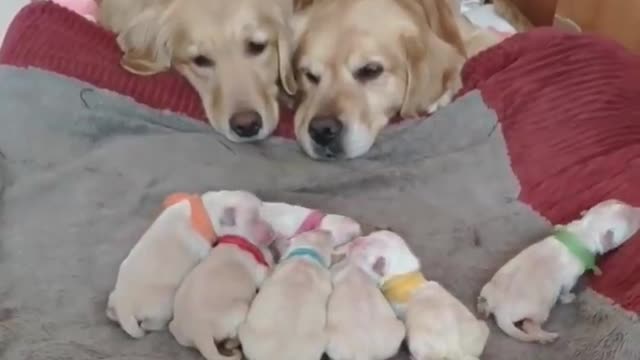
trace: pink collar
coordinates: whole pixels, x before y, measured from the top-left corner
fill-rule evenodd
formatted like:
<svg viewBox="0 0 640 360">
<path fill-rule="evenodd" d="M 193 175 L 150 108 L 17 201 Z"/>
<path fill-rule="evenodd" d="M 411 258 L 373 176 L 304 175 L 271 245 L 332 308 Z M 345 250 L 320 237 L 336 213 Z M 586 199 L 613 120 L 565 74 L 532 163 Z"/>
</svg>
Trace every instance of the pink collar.
<svg viewBox="0 0 640 360">
<path fill-rule="evenodd" d="M 307 216 L 298 229 L 295 234 L 296 235 L 306 232 L 310 231 L 315 230 L 319 227 L 326 214 L 318 210 L 312 210 L 310 214 Z"/>
<path fill-rule="evenodd" d="M 249 241 L 242 237 L 234 235 L 225 235 L 220 237 L 217 243 L 217 247 L 224 244 L 233 245 L 246 252 L 250 254 L 254 258 L 257 263 L 269 268 L 269 266 L 263 254 L 258 247 L 251 243 Z"/>
</svg>

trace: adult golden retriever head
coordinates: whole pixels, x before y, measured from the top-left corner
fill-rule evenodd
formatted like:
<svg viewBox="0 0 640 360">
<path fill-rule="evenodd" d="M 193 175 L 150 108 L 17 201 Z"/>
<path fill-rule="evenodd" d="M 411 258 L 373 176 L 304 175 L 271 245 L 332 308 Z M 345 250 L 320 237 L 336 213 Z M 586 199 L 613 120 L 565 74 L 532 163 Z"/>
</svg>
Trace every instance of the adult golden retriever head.
<svg viewBox="0 0 640 360">
<path fill-rule="evenodd" d="M 459 84 L 459 70 L 464 60 L 465 53 L 452 10 L 446 0 L 317 0 L 305 2 L 292 20 L 295 48 L 293 62 L 299 85 L 299 106 L 295 115 L 295 133 L 302 147 L 311 157 L 319 159 L 352 158 L 366 153 L 373 144 L 379 132 L 394 115 L 410 116 L 430 110 L 447 102 Z"/>
<path fill-rule="evenodd" d="M 106 8 L 105 2 L 120 2 L 121 17 L 129 17 L 126 23 L 119 30 L 118 42 L 124 53 L 121 64 L 131 72 L 143 75 L 155 74 L 173 66 L 190 82 L 200 95 L 209 121 L 214 128 L 233 141 L 245 141 L 260 140 L 271 134 L 278 124 L 279 110 L 277 100 L 279 79 L 285 91 L 295 93 L 296 85 L 290 64 L 291 50 L 291 33 L 288 26 L 288 21 L 292 13 L 292 0 L 163 0 L 145 1 L 103 0 L 101 7 Z M 137 12 L 133 15 L 126 14 L 128 9 Z"/>
</svg>

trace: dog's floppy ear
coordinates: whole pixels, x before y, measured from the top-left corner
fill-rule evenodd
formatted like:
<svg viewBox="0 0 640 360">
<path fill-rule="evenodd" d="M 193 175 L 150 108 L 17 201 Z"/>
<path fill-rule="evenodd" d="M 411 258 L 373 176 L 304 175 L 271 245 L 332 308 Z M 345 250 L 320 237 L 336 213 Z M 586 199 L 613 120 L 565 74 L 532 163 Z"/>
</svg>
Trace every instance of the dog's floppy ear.
<svg viewBox="0 0 640 360">
<path fill-rule="evenodd" d="M 447 91 L 456 92 L 459 86 L 459 71 L 464 59 L 450 47 L 446 45 L 432 34 L 424 34 L 424 36 L 402 36 L 400 41 L 404 49 L 406 76 L 404 96 L 400 111 L 401 117 L 411 117 L 425 111 Z"/>
<path fill-rule="evenodd" d="M 423 15 L 432 31 L 441 39 L 458 51 L 460 55 L 466 57 L 466 52 L 461 34 L 458 26 L 456 22 L 456 16 L 459 16 L 452 7 L 453 3 L 457 4 L 457 1 L 443 0 L 415 0 L 419 4 L 423 11 Z"/>
<path fill-rule="evenodd" d="M 168 70 L 171 65 L 171 46 L 170 41 L 171 31 L 167 27 L 165 14 L 161 13 L 159 8 L 153 7 L 144 11 L 134 18 L 127 28 L 118 35 L 117 42 L 124 54 L 121 60 L 121 65 L 129 72 L 140 75 L 151 75 Z"/>
<path fill-rule="evenodd" d="M 297 84 L 291 62 L 291 60 L 293 53 L 293 41 L 291 32 L 288 26 L 284 25 L 285 29 L 280 31 L 278 36 L 277 43 L 279 74 L 280 81 L 283 88 L 288 95 L 294 95 L 297 90 Z"/>
</svg>

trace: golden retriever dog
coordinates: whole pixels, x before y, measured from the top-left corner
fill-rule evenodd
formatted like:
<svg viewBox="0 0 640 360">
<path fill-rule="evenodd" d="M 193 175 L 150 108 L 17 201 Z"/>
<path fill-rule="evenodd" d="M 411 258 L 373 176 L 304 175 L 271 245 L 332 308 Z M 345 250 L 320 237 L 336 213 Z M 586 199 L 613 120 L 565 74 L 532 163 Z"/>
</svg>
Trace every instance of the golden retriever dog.
<svg viewBox="0 0 640 360">
<path fill-rule="evenodd" d="M 380 131 L 395 114 L 407 117 L 433 111 L 449 102 L 461 85 L 459 71 L 466 57 L 466 51 L 455 19 L 454 6 L 445 0 L 318 0 L 300 2 L 291 22 L 295 47 L 292 63 L 296 72 L 299 88 L 299 106 L 295 115 L 295 131 L 297 139 L 306 153 L 313 158 L 320 159 L 353 158 L 364 154 L 370 149 Z"/>
<path fill-rule="evenodd" d="M 188 79 L 201 97 L 206 114 L 212 126 L 230 140 L 240 142 L 260 140 L 270 135 L 277 126 L 279 117 L 278 94 L 278 79 L 287 93 L 293 94 L 297 88 L 290 64 L 292 35 L 287 24 L 293 12 L 293 0 L 135 0 L 102 0 L 99 7 L 98 22 L 118 35 L 117 42 L 124 53 L 121 63 L 124 68 L 133 73 L 141 75 L 152 75 L 173 67 Z"/>
</svg>

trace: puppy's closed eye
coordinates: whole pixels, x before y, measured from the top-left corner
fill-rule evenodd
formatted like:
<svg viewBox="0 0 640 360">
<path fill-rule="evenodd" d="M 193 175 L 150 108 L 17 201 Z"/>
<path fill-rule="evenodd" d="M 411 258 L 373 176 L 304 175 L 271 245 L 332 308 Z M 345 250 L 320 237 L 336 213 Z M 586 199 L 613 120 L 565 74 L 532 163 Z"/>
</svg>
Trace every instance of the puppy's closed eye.
<svg viewBox="0 0 640 360">
<path fill-rule="evenodd" d="M 354 78 L 360 82 L 364 83 L 365 82 L 371 81 L 376 79 L 384 72 L 384 68 L 382 64 L 374 62 L 372 62 L 364 65 L 356 70 L 353 74 Z"/>
</svg>

